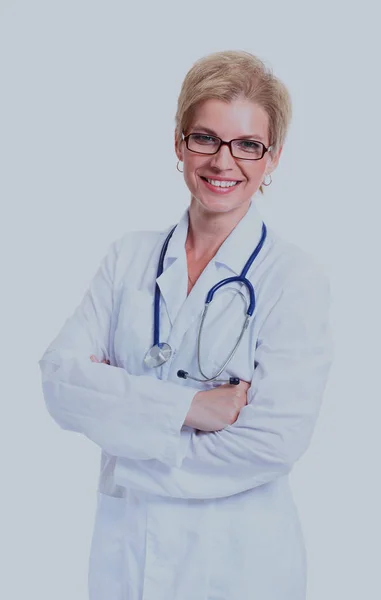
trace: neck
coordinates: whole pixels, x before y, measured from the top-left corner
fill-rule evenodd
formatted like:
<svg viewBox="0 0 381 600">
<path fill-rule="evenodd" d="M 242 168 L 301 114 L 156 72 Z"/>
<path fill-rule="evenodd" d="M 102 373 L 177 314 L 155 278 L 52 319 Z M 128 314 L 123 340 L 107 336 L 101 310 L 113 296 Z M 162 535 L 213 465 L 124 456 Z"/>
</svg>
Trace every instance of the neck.
<svg viewBox="0 0 381 600">
<path fill-rule="evenodd" d="M 189 225 L 186 245 L 187 251 L 192 253 L 192 256 L 195 261 L 200 260 L 205 256 L 211 259 L 217 252 L 219 248 L 246 213 L 250 206 L 250 201 L 232 211 L 221 213 L 214 213 L 206 211 L 193 197 L 189 209 Z"/>
</svg>

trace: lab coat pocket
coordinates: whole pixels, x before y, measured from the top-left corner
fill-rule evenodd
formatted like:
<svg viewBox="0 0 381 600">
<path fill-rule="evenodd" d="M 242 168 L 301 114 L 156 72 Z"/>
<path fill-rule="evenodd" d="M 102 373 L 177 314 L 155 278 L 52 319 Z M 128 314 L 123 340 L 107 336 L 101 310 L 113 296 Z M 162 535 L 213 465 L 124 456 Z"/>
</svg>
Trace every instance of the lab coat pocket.
<svg viewBox="0 0 381 600">
<path fill-rule="evenodd" d="M 114 497 L 97 491 L 97 504 L 94 530 L 92 539 L 89 563 L 89 600 L 103 600 L 108 597 L 117 600 L 125 599 L 124 566 L 124 547 L 125 525 L 126 499 L 122 497 Z"/>
</svg>

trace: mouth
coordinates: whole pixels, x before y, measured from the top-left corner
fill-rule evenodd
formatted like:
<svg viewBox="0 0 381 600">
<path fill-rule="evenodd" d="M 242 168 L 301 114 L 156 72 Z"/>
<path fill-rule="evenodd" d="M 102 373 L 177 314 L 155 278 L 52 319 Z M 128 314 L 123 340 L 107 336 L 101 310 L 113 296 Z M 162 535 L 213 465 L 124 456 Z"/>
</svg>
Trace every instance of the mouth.
<svg viewBox="0 0 381 600">
<path fill-rule="evenodd" d="M 233 190 L 239 186 L 242 180 L 224 180 L 209 178 L 202 176 L 199 177 L 204 181 L 206 186 L 213 191 L 220 193 L 226 193 Z"/>
</svg>

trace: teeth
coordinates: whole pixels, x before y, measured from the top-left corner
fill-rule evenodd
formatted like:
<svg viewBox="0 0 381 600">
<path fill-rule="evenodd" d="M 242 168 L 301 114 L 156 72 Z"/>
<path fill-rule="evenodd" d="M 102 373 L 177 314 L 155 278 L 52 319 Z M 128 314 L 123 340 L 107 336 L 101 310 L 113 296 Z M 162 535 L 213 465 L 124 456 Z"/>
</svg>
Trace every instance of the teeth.
<svg viewBox="0 0 381 600">
<path fill-rule="evenodd" d="M 228 187 L 232 187 L 234 186 L 239 182 L 235 181 L 224 181 L 214 180 L 206 178 L 209 183 L 217 187 L 222 187 L 224 188 Z"/>
</svg>

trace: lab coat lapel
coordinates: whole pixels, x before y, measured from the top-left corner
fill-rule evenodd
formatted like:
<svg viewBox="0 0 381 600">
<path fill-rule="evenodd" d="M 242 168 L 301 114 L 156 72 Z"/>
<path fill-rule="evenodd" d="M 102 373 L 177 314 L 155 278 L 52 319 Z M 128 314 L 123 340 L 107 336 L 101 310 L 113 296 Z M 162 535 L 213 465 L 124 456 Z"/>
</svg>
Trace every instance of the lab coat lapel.
<svg viewBox="0 0 381 600">
<path fill-rule="evenodd" d="M 216 267 L 212 260 L 206 267 L 198 279 L 191 291 L 184 301 L 179 311 L 170 334 L 170 344 L 174 347 L 179 347 L 185 334 L 193 324 L 198 328 L 198 322 L 204 307 L 207 294 L 210 288 L 218 281 Z M 185 262 L 185 269 L 187 268 Z M 187 279 L 187 270 L 186 277 Z"/>
<path fill-rule="evenodd" d="M 156 280 L 159 286 L 161 294 L 161 304 L 165 307 L 170 324 L 173 327 L 177 316 L 182 306 L 186 299 L 187 291 L 187 267 L 185 258 L 179 257 L 172 261 L 160 277 Z"/>
<path fill-rule="evenodd" d="M 171 326 L 173 326 L 180 309 L 185 301 L 187 296 L 187 265 L 186 260 L 185 245 L 188 229 L 188 209 L 186 209 L 181 218 L 169 242 L 164 262 L 162 274 L 155 280 L 160 288 L 161 298 L 161 306 L 164 306 Z"/>
</svg>

